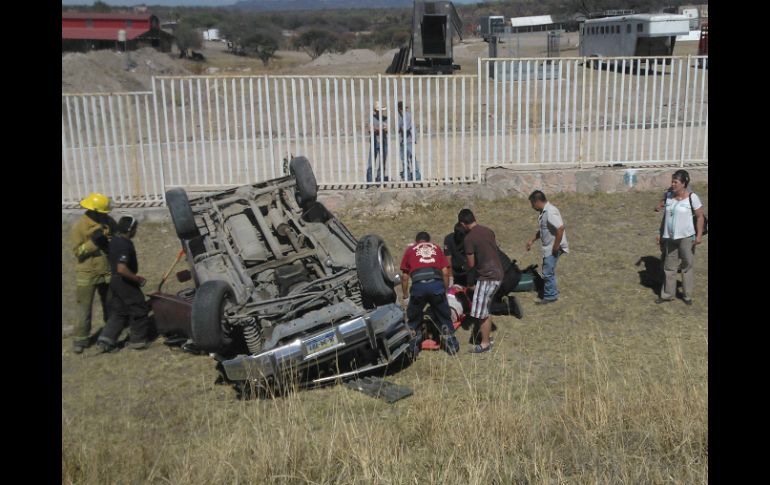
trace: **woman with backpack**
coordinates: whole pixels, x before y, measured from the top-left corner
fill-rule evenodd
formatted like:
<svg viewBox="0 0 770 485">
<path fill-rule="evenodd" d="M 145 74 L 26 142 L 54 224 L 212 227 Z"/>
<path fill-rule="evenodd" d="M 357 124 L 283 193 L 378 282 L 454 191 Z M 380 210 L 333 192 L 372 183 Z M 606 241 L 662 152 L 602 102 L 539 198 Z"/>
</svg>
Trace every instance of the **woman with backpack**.
<svg viewBox="0 0 770 485">
<path fill-rule="evenodd" d="M 686 170 L 677 170 L 672 176 L 670 189 L 666 192 L 663 207 L 664 214 L 662 219 L 657 241 L 661 244 L 665 277 L 660 296 L 654 302 L 658 304 L 672 301 L 676 293 L 676 280 L 677 270 L 681 267 L 683 278 L 683 300 L 688 305 L 692 305 L 694 256 L 696 246 L 701 244 L 705 225 L 705 219 L 703 205 L 698 195 L 689 190 L 690 176 Z"/>
</svg>

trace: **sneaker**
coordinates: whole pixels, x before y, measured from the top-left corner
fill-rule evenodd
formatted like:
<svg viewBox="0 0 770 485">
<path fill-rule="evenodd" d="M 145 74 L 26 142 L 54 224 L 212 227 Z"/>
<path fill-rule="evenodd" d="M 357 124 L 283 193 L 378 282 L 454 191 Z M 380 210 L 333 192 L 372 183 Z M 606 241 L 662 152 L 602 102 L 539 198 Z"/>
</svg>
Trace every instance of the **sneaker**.
<svg viewBox="0 0 770 485">
<path fill-rule="evenodd" d="M 482 353 L 490 351 L 493 345 L 493 344 L 490 340 L 490 344 L 486 347 L 484 347 L 480 344 L 473 346 L 475 347 L 470 350 L 470 353 L 479 354 L 477 353 Z"/>
<path fill-rule="evenodd" d="M 543 305 L 551 303 L 558 301 L 558 299 L 557 298 L 553 299 L 551 299 L 537 298 L 534 303 L 538 305 Z"/>
<path fill-rule="evenodd" d="M 435 341 L 431 339 L 427 339 L 422 342 L 421 347 L 422 350 L 439 350 L 440 348 L 440 344 Z"/>
<path fill-rule="evenodd" d="M 84 352 L 85 348 L 85 346 L 79 345 L 73 345 L 72 351 L 76 354 L 81 354 Z"/>
<path fill-rule="evenodd" d="M 133 350 L 144 350 L 148 348 L 149 346 L 149 342 L 132 342 L 127 345 L 127 347 Z"/>
<path fill-rule="evenodd" d="M 693 305 L 693 300 L 691 299 L 686 299 L 685 298 L 684 303 L 689 306 Z"/>
<path fill-rule="evenodd" d="M 446 340 L 445 346 L 444 350 L 450 355 L 455 356 L 459 351 L 460 345 L 455 336 L 449 336 Z"/>
<path fill-rule="evenodd" d="M 96 345 L 100 351 L 100 353 L 109 353 L 116 352 L 119 348 L 115 345 L 113 345 L 103 341 L 97 341 Z"/>
<path fill-rule="evenodd" d="M 662 304 L 660 303 L 670 302 L 674 300 L 672 299 L 663 299 L 665 298 L 658 297 L 655 301 L 656 304 Z"/>
</svg>

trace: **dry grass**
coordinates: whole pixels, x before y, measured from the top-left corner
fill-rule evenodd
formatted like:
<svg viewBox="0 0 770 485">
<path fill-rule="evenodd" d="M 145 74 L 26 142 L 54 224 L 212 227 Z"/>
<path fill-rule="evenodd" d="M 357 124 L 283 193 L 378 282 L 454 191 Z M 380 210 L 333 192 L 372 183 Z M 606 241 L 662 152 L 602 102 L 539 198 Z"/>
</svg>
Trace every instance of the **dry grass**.
<svg viewBox="0 0 770 485">
<path fill-rule="evenodd" d="M 653 290 L 640 284 L 638 258 L 659 255 L 654 240 L 659 215 L 652 211 L 657 193 L 554 195 L 567 224 L 571 250 L 557 268 L 562 299 L 542 309 L 532 303 L 533 294 L 521 294 L 525 318 L 496 317 L 495 351 L 478 356 L 465 353 L 454 359 L 442 353 L 424 352 L 415 364 L 388 379 L 413 388 L 416 394 L 392 406 L 339 386 L 297 393 L 275 400 L 239 402 L 229 387 L 214 385 L 213 361 L 169 349 L 157 342 L 147 352 L 98 355 L 91 349 L 79 357 L 70 353 L 70 339 L 62 340 L 62 475 L 65 483 L 276 483 L 307 484 L 498 483 L 706 483 L 708 478 L 707 296 L 708 241 L 699 250 L 696 261 L 696 305 L 687 308 L 681 301 L 655 306 Z M 363 216 L 359 210 L 338 213 L 354 234 L 380 233 L 397 254 L 418 230 L 428 230 L 436 239 L 450 230 L 458 209 L 470 204 L 482 224 L 493 227 L 504 250 L 523 265 L 539 262 L 537 252 L 524 253 L 525 240 L 535 231 L 536 215 L 524 199 L 470 201 L 412 206 L 399 218 Z M 177 247 L 169 225 L 141 225 L 137 239 L 141 270 L 153 288 L 176 254 Z M 63 247 L 63 324 L 70 324 L 71 262 Z M 707 204 L 708 190 L 695 188 Z M 460 330 L 460 341 L 467 342 L 468 332 Z"/>
</svg>

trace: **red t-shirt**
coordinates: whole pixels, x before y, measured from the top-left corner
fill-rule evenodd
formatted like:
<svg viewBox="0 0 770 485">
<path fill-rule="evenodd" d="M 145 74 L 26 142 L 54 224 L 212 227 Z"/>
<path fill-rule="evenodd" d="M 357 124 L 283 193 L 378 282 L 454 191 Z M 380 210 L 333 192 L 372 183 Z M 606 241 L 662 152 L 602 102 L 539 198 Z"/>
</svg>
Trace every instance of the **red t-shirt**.
<svg viewBox="0 0 770 485">
<path fill-rule="evenodd" d="M 400 269 L 409 274 L 418 269 L 431 267 L 440 270 L 449 266 L 449 264 L 441 248 L 430 242 L 421 242 L 411 244 L 407 247 L 402 258 Z"/>
</svg>

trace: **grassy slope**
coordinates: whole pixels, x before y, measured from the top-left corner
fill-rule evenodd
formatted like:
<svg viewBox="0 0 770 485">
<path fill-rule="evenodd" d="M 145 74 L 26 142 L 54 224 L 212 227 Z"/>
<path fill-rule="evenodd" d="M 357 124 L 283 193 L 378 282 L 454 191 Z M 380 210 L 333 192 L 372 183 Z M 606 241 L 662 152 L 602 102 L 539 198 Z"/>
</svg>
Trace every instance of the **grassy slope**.
<svg viewBox="0 0 770 485">
<path fill-rule="evenodd" d="M 562 299 L 542 309 L 532 304 L 533 294 L 520 294 L 525 318 L 497 317 L 496 348 L 491 354 L 467 355 L 467 331 L 459 331 L 463 354 L 453 359 L 442 353 L 423 353 L 414 365 L 389 379 L 413 388 L 416 394 L 392 406 L 339 386 L 304 392 L 272 401 L 237 402 L 231 388 L 213 385 L 215 375 L 212 360 L 168 349 L 158 341 L 147 352 L 98 355 L 91 349 L 79 357 L 70 353 L 70 339 L 62 340 L 62 474 L 65 483 L 553 483 L 705 483 L 707 479 L 707 390 L 708 242 L 697 250 L 695 306 L 687 307 L 681 301 L 655 306 L 653 290 L 640 284 L 638 258 L 659 255 L 654 238 L 660 215 L 652 211 L 657 193 L 557 195 L 553 199 L 566 220 L 571 253 L 562 258 L 557 269 Z M 355 235 L 377 232 L 385 238 L 396 258 L 418 230 L 428 230 L 437 240 L 449 231 L 463 202 L 411 206 L 398 219 L 343 212 L 338 214 Z M 493 228 L 503 249 L 523 266 L 540 262 L 537 251 L 523 252 L 524 244 L 536 228 L 536 215 L 524 199 L 508 199 L 491 202 L 469 201 L 480 222 Z M 137 241 L 141 272 L 149 278 L 147 289 L 154 288 L 176 254 L 177 246 L 170 225 L 141 225 Z M 63 243 L 62 308 L 64 325 L 71 325 L 72 265 Z M 707 206 L 708 190 L 698 190 Z"/>
</svg>

